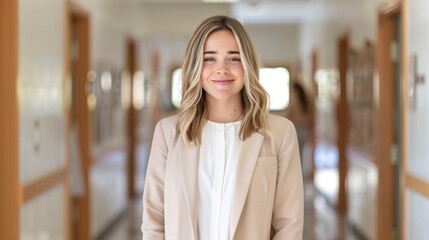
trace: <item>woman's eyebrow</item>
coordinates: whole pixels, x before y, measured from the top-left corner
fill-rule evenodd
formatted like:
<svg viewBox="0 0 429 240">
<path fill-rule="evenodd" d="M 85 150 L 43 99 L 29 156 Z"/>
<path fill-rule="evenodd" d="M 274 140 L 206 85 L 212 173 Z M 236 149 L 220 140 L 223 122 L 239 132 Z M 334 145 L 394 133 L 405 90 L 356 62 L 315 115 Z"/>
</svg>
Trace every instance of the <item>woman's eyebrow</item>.
<svg viewBox="0 0 429 240">
<path fill-rule="evenodd" d="M 240 54 L 240 52 L 238 51 L 229 51 L 226 53 L 231 54 Z"/>
<path fill-rule="evenodd" d="M 226 53 L 231 54 L 240 54 L 240 52 L 239 51 L 231 50 Z M 206 51 L 202 54 L 217 54 L 217 51 Z"/>
<path fill-rule="evenodd" d="M 204 54 L 215 54 L 218 52 L 214 51 L 205 51 Z"/>
</svg>

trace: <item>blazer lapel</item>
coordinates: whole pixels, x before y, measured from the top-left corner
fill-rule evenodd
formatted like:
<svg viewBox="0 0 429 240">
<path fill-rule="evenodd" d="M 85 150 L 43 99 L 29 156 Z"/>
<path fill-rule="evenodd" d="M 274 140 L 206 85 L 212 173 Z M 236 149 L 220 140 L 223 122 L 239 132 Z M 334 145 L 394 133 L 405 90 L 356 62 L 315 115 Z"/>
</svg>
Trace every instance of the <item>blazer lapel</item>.
<svg viewBox="0 0 429 240">
<path fill-rule="evenodd" d="M 182 141 L 183 146 L 179 147 L 180 151 L 179 155 L 180 175 L 181 178 L 189 216 L 191 222 L 193 234 L 193 239 L 196 240 L 197 238 L 197 217 L 198 209 L 197 205 L 198 183 L 198 165 L 199 147 L 193 145 L 188 148 Z"/>
<path fill-rule="evenodd" d="M 231 233 L 230 238 L 233 239 L 238 223 L 241 213 L 243 209 L 254 171 L 259 155 L 264 138 L 265 137 L 261 134 L 257 132 L 251 135 L 250 137 L 240 144 L 238 161 L 236 177 L 234 181 L 235 196 L 232 204 L 231 215 L 231 220 L 230 225 Z"/>
</svg>

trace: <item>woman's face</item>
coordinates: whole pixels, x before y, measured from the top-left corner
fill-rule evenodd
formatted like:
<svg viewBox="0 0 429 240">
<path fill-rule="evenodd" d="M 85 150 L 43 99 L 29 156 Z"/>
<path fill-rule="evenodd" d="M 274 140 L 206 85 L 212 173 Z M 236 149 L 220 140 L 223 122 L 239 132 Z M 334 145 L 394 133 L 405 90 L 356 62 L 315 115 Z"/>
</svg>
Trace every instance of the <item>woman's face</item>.
<svg viewBox="0 0 429 240">
<path fill-rule="evenodd" d="M 204 46 L 203 61 L 201 76 L 201 79 L 203 88 L 206 92 L 208 101 L 234 101 L 240 99 L 240 92 L 244 85 L 244 71 L 238 45 L 232 32 L 225 30 L 220 30 L 209 35 Z"/>
</svg>

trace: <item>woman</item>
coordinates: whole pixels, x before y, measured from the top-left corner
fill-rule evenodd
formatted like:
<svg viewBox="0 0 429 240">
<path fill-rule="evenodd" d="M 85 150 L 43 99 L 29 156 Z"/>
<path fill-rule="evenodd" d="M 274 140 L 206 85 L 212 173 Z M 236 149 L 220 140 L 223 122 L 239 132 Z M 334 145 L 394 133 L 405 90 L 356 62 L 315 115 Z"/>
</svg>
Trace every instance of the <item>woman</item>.
<svg viewBox="0 0 429 240">
<path fill-rule="evenodd" d="M 282 239 L 297 240 L 302 238 L 303 216 L 303 190 L 297 139 L 293 124 L 286 119 L 268 114 L 268 96 L 258 81 L 259 63 L 255 49 L 242 25 L 235 19 L 224 16 L 216 16 L 207 19 L 198 27 L 191 38 L 187 48 L 182 69 L 182 100 L 178 115 L 163 119 L 156 125 L 148 166 L 143 197 L 143 221 L 142 225 L 143 239 L 214 240 L 228 239 L 247 240 Z"/>
</svg>

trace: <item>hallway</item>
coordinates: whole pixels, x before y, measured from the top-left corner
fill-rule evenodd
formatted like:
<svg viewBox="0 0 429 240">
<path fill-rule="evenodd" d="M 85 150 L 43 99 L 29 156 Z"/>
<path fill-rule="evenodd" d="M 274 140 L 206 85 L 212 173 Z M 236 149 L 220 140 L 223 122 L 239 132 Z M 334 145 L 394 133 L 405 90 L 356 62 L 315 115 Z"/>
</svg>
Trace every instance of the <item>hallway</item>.
<svg viewBox="0 0 429 240">
<path fill-rule="evenodd" d="M 313 162 L 304 161 L 303 167 L 305 180 L 305 199 L 304 240 L 322 239 L 415 240 L 429 239 L 429 228 L 424 227 L 429 221 L 429 111 L 428 85 L 429 67 L 429 14 L 429 0 L 235 0 L 236 2 L 208 3 L 203 0 L 0 0 L 0 63 L 3 67 L 0 71 L 0 195 L 0 239 L 15 240 L 53 239 L 58 240 L 128 240 L 141 239 L 142 193 L 148 148 L 156 122 L 161 118 L 177 113 L 180 71 L 188 42 L 197 23 L 209 16 L 228 15 L 241 20 L 260 57 L 260 82 L 270 95 L 270 111 L 274 114 L 287 117 L 293 99 L 291 88 L 295 82 L 301 84 L 309 96 L 311 118 L 311 154 L 315 156 Z"/>
<path fill-rule="evenodd" d="M 354 236 L 346 223 L 345 217 L 338 215 L 334 209 L 327 203 L 325 196 L 321 195 L 311 182 L 307 182 L 305 185 L 305 199 L 304 222 L 304 229 L 303 240 L 357 240 L 358 238 Z"/>
<path fill-rule="evenodd" d="M 345 222 L 345 218 L 338 215 L 334 209 L 330 206 L 328 204 L 324 197 L 317 190 L 311 182 L 307 181 L 305 184 L 305 215 L 303 240 L 359 240 L 351 232 Z M 128 208 L 118 221 L 104 234 L 97 240 L 141 240 L 141 234 L 140 228 L 141 220 L 141 212 L 142 210 L 141 197 L 136 197 L 133 201 L 129 203 Z"/>
</svg>

